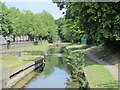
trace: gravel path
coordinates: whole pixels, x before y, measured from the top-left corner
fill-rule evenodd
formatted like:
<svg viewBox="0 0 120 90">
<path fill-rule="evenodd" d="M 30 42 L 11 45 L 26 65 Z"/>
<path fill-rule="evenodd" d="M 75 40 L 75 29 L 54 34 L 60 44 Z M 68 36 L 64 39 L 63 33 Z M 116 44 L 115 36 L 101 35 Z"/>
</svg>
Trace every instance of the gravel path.
<svg viewBox="0 0 120 90">
<path fill-rule="evenodd" d="M 89 51 L 85 50 L 84 50 L 86 54 L 90 59 L 95 61 L 100 64 L 103 65 L 104 68 L 106 69 L 113 75 L 114 79 L 118 81 L 118 82 L 120 86 L 120 76 L 118 76 L 118 71 L 120 74 L 120 70 L 117 70 L 119 69 L 115 66 L 105 62 L 106 61 L 102 61 L 102 59 L 99 59 Z"/>
</svg>

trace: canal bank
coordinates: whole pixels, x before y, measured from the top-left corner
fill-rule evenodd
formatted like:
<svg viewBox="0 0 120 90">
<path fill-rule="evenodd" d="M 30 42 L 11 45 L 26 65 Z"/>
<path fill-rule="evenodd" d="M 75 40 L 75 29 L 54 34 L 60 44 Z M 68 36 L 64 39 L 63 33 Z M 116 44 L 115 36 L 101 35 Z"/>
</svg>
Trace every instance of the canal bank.
<svg viewBox="0 0 120 90">
<path fill-rule="evenodd" d="M 110 72 L 105 68 L 103 67 L 107 67 L 107 64 L 101 65 L 103 64 L 99 63 L 95 60 L 93 59 L 95 58 L 92 58 L 86 53 L 88 49 L 89 51 L 90 47 L 83 45 L 70 45 L 66 47 L 67 51 L 70 52 L 79 52 L 77 53 L 75 54 L 80 54 L 78 53 L 82 51 L 84 52 L 84 54 L 85 58 L 83 63 L 84 63 L 83 71 L 84 71 L 86 79 L 87 79 L 89 84 L 90 88 L 101 88 L 105 89 L 103 88 L 108 89 L 106 88 L 112 89 L 113 87 L 113 90 L 118 90 L 119 84 L 118 86 L 118 81 L 116 81 Z"/>
<path fill-rule="evenodd" d="M 82 77 L 82 81 L 84 79 L 86 83 L 87 83 L 87 79 L 86 81 L 85 76 L 83 73 L 78 73 L 76 78 L 76 76 L 73 71 L 74 71 L 72 67 L 70 66 L 72 65 L 69 65 L 67 60 L 68 60 L 69 55 L 64 51 L 66 49 L 62 48 L 57 47 L 59 48 L 50 49 L 48 52 L 49 55 L 46 60 L 44 70 L 41 72 L 38 71 L 40 70 L 36 70 L 32 72 L 31 73 L 31 78 L 30 78 L 29 74 L 20 81 L 13 86 L 12 88 L 22 88 L 20 87 L 25 88 L 87 88 L 87 86 L 83 86 L 83 83 L 80 81 Z M 23 83 L 25 84 L 22 86 L 20 86 L 20 83 Z M 24 83 L 24 81 L 27 80 L 29 81 L 25 83 Z M 80 61 L 79 64 L 81 63 Z M 77 68 L 76 70 L 78 70 Z M 85 84 L 87 85 L 89 84 Z"/>
<path fill-rule="evenodd" d="M 63 55 L 61 53 L 57 53 L 60 51 L 58 49 L 54 50 L 56 49 L 50 49 L 48 52 L 48 56 L 46 60 L 45 65 L 43 72 L 39 72 L 39 68 L 36 70 L 30 73 L 31 75 L 31 79 L 28 73 L 28 75 L 27 75 L 16 84 L 12 86 L 14 87 L 11 88 L 16 88 L 25 87 L 31 88 L 31 87 L 31 86 L 27 85 L 25 85 L 21 86 L 20 83 L 28 84 L 32 84 L 28 82 L 25 81 L 28 80 L 26 81 L 31 81 L 32 77 L 33 77 L 34 80 L 37 74 L 39 77 L 41 75 L 42 76 L 43 74 L 46 79 L 48 77 L 53 73 L 56 73 L 61 74 L 56 76 L 56 74 L 52 76 L 49 78 L 48 79 L 47 81 L 49 81 L 49 80 L 54 78 L 55 76 L 57 78 L 58 77 L 59 81 L 61 81 L 62 85 L 58 84 L 59 89 L 61 87 L 59 86 L 64 87 L 64 83 L 62 83 L 63 82 L 66 81 L 64 79 L 68 78 L 66 76 L 66 75 L 69 76 L 67 73 L 68 73 L 67 64 L 66 66 L 65 60 L 63 60 L 61 56 Z M 61 70 L 62 69 L 62 67 L 62 66 L 67 67 L 63 69 L 65 70 Z M 37 88 L 38 86 L 34 87 L 32 87 L 33 88 Z M 43 81 L 44 82 L 40 82 L 37 84 L 45 82 Z M 63 79 L 62 81 L 61 79 L 62 77 Z M 58 67 L 60 67 L 61 67 L 61 69 L 59 68 Z M 59 66 L 57 67 L 57 64 Z M 46 84 L 46 85 L 50 86 L 47 84 Z M 60 49 L 59 46 L 58 48 Z M 54 52 L 54 56 L 53 54 Z M 50 53 L 50 57 L 49 55 Z M 24 79 L 26 80 L 23 80 Z M 19 86 L 20 84 L 20 87 Z"/>
<path fill-rule="evenodd" d="M 2 72 L 1 71 L 2 75 L 2 81 L 1 79 L 2 87 L 0 88 L 9 88 L 13 86 L 15 84 L 20 80 L 30 73 L 34 70 L 38 68 L 39 68 L 40 71 L 42 71 L 44 67 L 45 59 L 46 58 L 42 58 L 42 59 L 34 61 L 24 66 L 20 67 L 20 69 L 19 69 L 13 73 L 10 73 L 8 69 L 3 69 L 1 70 Z"/>
<path fill-rule="evenodd" d="M 18 68 L 18 69 L 11 73 L 10 72 L 7 68 L 7 72 L 5 73 L 9 73 L 4 75 L 5 78 L 1 78 L 1 83 L 0 81 L 1 85 L 1 88 L 7 88 L 5 87 L 9 88 L 15 84 L 20 80 L 33 71 L 37 68 L 39 68 L 40 71 L 43 69 L 45 61 L 44 63 L 45 60 L 45 57 L 42 58 L 34 61 L 33 61 L 23 66 Z M 58 45 L 60 46 L 59 47 L 61 46 L 66 46 L 66 44 L 60 44 L 60 45 L 58 44 L 54 44 L 52 45 L 54 46 L 51 45 L 48 47 L 50 48 L 54 48 L 56 45 L 58 48 Z M 2 71 L 5 71 L 3 70 L 2 70 L 1 69 L 1 73 L 4 73 Z M 46 51 L 45 54 L 47 53 Z M 51 46 L 53 47 L 51 47 L 50 46 Z"/>
</svg>

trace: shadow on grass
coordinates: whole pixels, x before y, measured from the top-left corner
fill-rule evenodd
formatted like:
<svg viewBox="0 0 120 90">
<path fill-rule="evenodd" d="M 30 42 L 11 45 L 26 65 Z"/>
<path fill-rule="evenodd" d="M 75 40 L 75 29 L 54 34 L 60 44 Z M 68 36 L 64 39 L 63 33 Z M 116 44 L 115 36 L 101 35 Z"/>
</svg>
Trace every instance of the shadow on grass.
<svg viewBox="0 0 120 90">
<path fill-rule="evenodd" d="M 42 51 L 23 51 L 27 54 L 25 55 L 44 55 L 46 53 Z"/>
<path fill-rule="evenodd" d="M 85 62 L 85 67 L 91 65 L 100 65 L 100 64 L 90 59 L 89 58 L 86 54 L 85 56 L 85 60 L 84 64 Z"/>
</svg>

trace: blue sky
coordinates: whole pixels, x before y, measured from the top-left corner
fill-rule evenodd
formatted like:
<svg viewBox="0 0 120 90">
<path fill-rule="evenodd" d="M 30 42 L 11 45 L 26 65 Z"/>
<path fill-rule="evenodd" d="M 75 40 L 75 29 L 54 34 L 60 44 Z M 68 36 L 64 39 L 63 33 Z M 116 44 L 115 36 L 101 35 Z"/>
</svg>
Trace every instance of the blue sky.
<svg viewBox="0 0 120 90">
<path fill-rule="evenodd" d="M 22 12 L 23 8 L 25 10 L 29 10 L 33 12 L 34 13 L 39 13 L 43 11 L 44 10 L 52 14 L 52 16 L 56 19 L 57 19 L 64 16 L 62 13 L 64 11 L 65 11 L 64 9 L 63 11 L 59 10 L 59 9 L 56 4 L 52 3 L 51 0 L 47 0 L 43 1 L 44 0 L 39 1 L 35 0 L 31 0 L 27 1 L 29 0 L 23 0 L 25 1 L 21 0 L 20 1 L 18 0 L 8 0 L 10 1 L 6 0 L 1 0 L 4 2 L 5 2 L 8 8 L 13 7 L 15 7 L 21 10 Z"/>
</svg>

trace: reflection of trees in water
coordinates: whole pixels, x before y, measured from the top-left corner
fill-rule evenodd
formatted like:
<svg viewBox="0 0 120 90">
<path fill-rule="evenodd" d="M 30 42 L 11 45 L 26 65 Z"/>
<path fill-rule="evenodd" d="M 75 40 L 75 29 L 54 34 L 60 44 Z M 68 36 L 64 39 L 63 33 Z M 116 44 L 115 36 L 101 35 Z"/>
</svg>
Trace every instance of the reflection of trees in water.
<svg viewBox="0 0 120 90">
<path fill-rule="evenodd" d="M 46 77 L 47 77 L 53 73 L 56 65 L 58 64 L 58 57 L 51 57 L 53 56 L 49 57 L 48 58 L 46 62 L 45 67 L 43 72 L 45 76 Z"/>
<path fill-rule="evenodd" d="M 70 71 L 65 59 L 67 58 L 65 57 L 58 57 L 50 56 L 49 58 L 48 56 L 47 62 L 46 60 L 44 71 L 43 70 L 44 76 L 45 78 L 52 74 L 54 72 L 55 68 L 56 67 L 57 67 L 65 71 L 66 71 L 66 73 L 70 74 Z"/>
<path fill-rule="evenodd" d="M 39 69 L 36 70 L 30 74 L 28 74 L 28 76 L 24 78 L 21 82 L 17 84 L 16 86 L 21 85 L 22 87 L 26 87 L 28 85 L 32 82 L 33 82 L 39 78 L 42 77 L 46 78 L 52 74 L 54 72 L 55 68 L 56 67 L 60 68 L 60 69 L 65 71 L 69 74 L 70 74 L 70 70 L 66 61 L 66 57 L 62 56 L 64 57 L 50 56 L 49 56 L 46 61 L 45 64 L 44 71 L 42 72 L 39 71 Z M 54 51 L 52 52 L 57 52 L 61 50 L 59 48 L 57 51 L 57 49 Z M 21 84 L 20 83 L 24 81 L 25 82 L 26 80 L 26 83 L 23 83 L 23 85 Z"/>
<path fill-rule="evenodd" d="M 47 77 L 53 73 L 56 66 L 57 67 L 61 69 L 64 70 L 69 74 L 70 72 L 68 68 L 68 66 L 65 59 L 67 58 L 65 57 L 59 57 L 55 56 L 57 57 L 53 56 L 49 56 L 47 60 L 46 59 L 45 67 L 43 72 L 45 75 L 45 77 Z M 55 48 L 50 50 L 49 49 L 49 54 L 53 54 L 61 52 L 61 49 L 59 48 Z"/>
<path fill-rule="evenodd" d="M 66 61 L 66 57 L 62 56 L 64 57 L 59 57 L 59 59 L 57 67 L 65 71 L 69 74 L 70 74 L 70 69 Z"/>
</svg>

